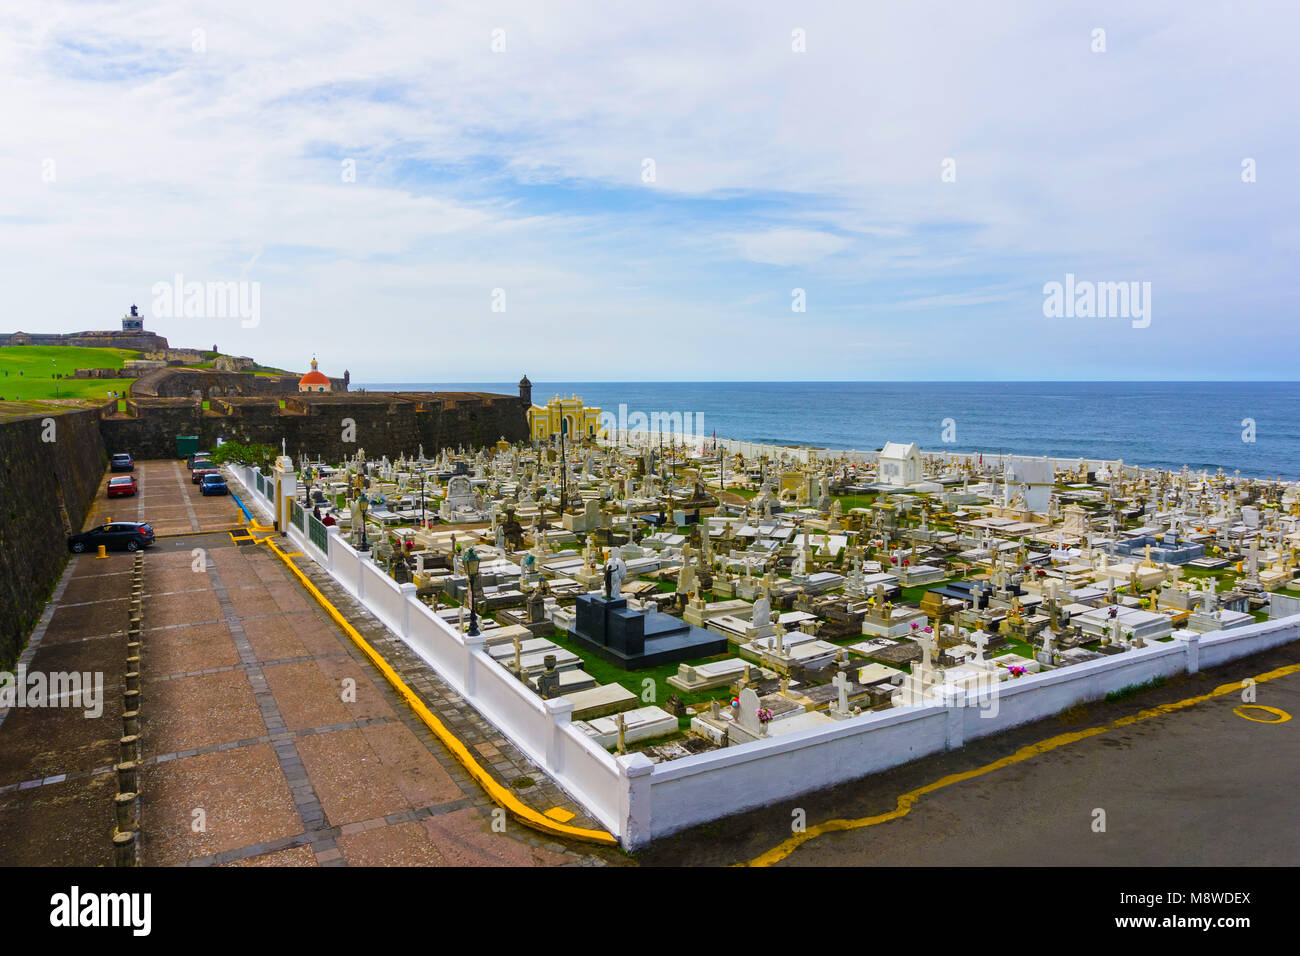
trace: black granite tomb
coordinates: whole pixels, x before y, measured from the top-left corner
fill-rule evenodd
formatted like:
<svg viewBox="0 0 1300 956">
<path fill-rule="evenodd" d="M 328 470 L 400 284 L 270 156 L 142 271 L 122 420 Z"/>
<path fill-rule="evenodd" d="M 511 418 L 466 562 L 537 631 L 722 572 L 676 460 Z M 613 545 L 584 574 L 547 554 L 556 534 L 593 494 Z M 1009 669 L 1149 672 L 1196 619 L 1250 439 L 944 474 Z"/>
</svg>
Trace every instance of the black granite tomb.
<svg viewBox="0 0 1300 956">
<path fill-rule="evenodd" d="M 600 593 L 582 594 L 577 598 L 575 628 L 571 633 L 575 642 L 614 665 L 630 670 L 721 654 L 728 650 L 728 641 L 725 636 L 689 624 L 676 617 L 654 610 L 635 610 L 628 607 L 626 598 L 608 598 Z"/>
</svg>

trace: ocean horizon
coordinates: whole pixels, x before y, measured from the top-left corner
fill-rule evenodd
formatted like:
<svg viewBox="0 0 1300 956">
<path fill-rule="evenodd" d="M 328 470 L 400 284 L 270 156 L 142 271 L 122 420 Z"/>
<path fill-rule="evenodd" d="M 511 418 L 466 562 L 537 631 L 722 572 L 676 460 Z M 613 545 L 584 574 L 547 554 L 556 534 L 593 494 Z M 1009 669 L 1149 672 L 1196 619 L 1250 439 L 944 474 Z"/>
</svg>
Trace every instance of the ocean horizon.
<svg viewBox="0 0 1300 956">
<path fill-rule="evenodd" d="M 916 442 L 923 450 L 1123 459 L 1128 464 L 1167 468 L 1218 469 L 1258 477 L 1295 478 L 1300 466 L 1300 382 L 1020 382 L 540 382 L 533 382 L 533 403 L 544 404 L 555 394 L 580 396 L 585 403 L 617 416 L 622 405 L 629 414 L 678 413 L 701 425 L 703 434 L 744 441 L 841 449 L 875 450 L 888 441 Z M 453 382 L 433 383 L 354 382 L 352 387 L 378 391 L 478 391 L 517 395 L 518 383 Z"/>
</svg>

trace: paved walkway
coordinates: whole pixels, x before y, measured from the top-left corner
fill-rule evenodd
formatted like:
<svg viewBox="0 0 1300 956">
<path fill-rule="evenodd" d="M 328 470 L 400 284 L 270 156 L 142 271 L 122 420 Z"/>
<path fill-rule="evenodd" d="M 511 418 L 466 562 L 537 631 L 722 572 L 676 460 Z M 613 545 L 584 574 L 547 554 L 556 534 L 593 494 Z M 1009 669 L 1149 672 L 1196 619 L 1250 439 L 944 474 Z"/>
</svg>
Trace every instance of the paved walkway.
<svg viewBox="0 0 1300 956">
<path fill-rule="evenodd" d="M 623 862 L 621 852 L 552 840 L 505 817 L 387 684 L 266 547 L 235 544 L 228 533 L 205 533 L 234 525 L 235 507 L 228 497 L 201 498 L 179 462 L 144 462 L 137 465 L 141 496 L 103 504 L 87 522 L 146 517 L 162 538 L 144 557 L 142 849 L 145 865 L 566 865 Z M 131 556 L 74 557 L 27 654 L 38 669 L 99 669 L 105 673 L 105 712 L 97 721 L 68 710 L 14 710 L 0 727 L 0 863 L 109 865 L 115 777 Z M 411 683 L 507 784 L 529 775 L 538 783 L 520 796 L 542 809 L 575 806 L 423 667 L 395 660 Z M 402 651 L 341 596 L 338 607 L 386 654 Z"/>
<path fill-rule="evenodd" d="M 520 800 L 542 814 L 558 809 L 563 812 L 565 822 L 576 827 L 603 830 L 604 826 L 558 786 L 552 779 L 470 706 L 403 642 L 355 600 L 311 558 L 301 555 L 293 558 L 295 564 L 380 654 L 453 734 L 472 749 L 495 780 L 513 791 Z M 361 653 L 354 650 L 353 657 L 363 660 Z"/>
</svg>

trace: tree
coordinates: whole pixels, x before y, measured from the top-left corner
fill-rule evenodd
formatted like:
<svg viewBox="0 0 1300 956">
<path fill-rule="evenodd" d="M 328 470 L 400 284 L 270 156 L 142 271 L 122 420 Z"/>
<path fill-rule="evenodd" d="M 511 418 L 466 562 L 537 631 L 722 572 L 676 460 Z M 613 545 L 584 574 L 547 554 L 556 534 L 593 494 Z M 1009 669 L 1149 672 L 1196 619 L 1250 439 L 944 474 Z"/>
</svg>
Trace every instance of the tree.
<svg viewBox="0 0 1300 956">
<path fill-rule="evenodd" d="M 275 455 L 275 451 L 270 445 L 251 443 L 246 445 L 234 441 L 221 443 L 210 455 L 210 459 L 214 464 L 235 463 L 250 465 L 262 464 L 272 459 Z"/>
</svg>

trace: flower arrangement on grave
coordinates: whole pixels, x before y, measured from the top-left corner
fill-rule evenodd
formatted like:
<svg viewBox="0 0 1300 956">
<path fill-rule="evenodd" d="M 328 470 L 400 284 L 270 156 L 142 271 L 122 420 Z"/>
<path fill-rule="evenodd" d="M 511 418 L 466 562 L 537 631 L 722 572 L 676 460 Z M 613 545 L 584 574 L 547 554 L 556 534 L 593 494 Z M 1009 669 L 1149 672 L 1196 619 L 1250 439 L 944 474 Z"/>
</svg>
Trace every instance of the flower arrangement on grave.
<svg viewBox="0 0 1300 956">
<path fill-rule="evenodd" d="M 928 634 L 933 632 L 933 626 L 928 625 L 923 628 L 924 632 Z"/>
<path fill-rule="evenodd" d="M 910 626 L 913 631 L 918 630 L 919 626 L 917 622 L 913 621 Z"/>
<path fill-rule="evenodd" d="M 774 716 L 773 711 L 767 708 L 759 708 L 756 713 L 756 715 L 761 724 L 766 724 L 772 720 Z"/>
<path fill-rule="evenodd" d="M 1011 677 L 1016 678 L 1023 676 L 1026 672 L 1026 668 L 1021 665 L 1013 665 L 1008 668 Z"/>
</svg>

